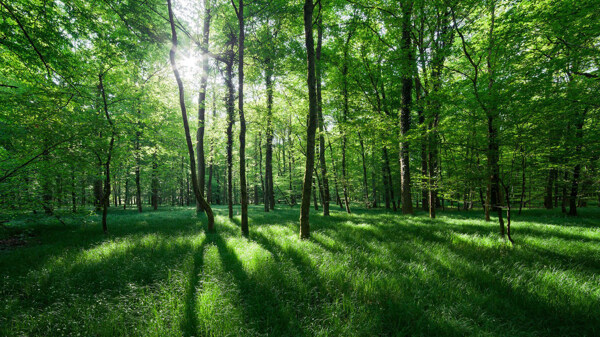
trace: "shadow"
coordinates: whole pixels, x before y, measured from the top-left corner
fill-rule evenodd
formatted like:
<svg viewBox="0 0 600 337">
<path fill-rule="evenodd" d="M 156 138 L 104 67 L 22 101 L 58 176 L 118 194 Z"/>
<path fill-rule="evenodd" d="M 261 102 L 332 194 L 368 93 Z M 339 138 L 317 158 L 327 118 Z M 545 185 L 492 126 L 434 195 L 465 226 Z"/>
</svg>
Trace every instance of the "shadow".
<svg viewBox="0 0 600 337">
<path fill-rule="evenodd" d="M 200 279 L 199 275 L 203 268 L 204 260 L 203 262 L 204 249 L 207 240 L 205 236 L 199 247 L 196 247 L 192 256 L 192 268 L 190 268 L 189 276 L 189 280 L 185 294 L 184 305 L 184 317 L 181 323 L 181 329 L 183 333 L 183 336 L 198 336 L 199 327 L 198 323 L 197 302 L 197 297 L 200 290 L 201 292 L 201 285 L 198 284 Z"/>
<path fill-rule="evenodd" d="M 283 304 L 276 294 L 274 294 L 270 288 L 246 272 L 234 249 L 228 246 L 226 240 L 218 233 L 208 234 L 208 242 L 216 245 L 220 257 L 223 263 L 224 270 L 233 276 L 240 291 L 242 304 L 240 303 L 244 313 L 245 319 L 245 323 L 256 328 L 260 334 L 275 335 L 294 335 L 301 336 L 305 335 L 303 328 L 290 312 Z M 258 272 L 263 273 L 268 273 L 267 278 L 282 279 L 278 269 L 271 266 L 263 266 L 266 267 Z"/>
</svg>

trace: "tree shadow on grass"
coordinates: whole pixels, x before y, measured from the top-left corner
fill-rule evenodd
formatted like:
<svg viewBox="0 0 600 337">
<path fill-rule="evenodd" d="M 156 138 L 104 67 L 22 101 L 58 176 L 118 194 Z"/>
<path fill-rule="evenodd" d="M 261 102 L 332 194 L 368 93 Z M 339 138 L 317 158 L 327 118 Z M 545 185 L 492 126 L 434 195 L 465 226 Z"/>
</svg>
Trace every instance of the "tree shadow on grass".
<svg viewBox="0 0 600 337">
<path fill-rule="evenodd" d="M 243 265 L 234 249 L 228 246 L 226 239 L 219 233 L 208 234 L 208 242 L 213 244 L 217 247 L 219 255 L 223 263 L 224 270 L 233 276 L 239 289 L 242 302 L 240 305 L 245 317 L 245 323 L 251 327 L 255 327 L 258 332 L 262 334 L 275 335 L 306 335 L 302 327 L 277 295 L 269 287 L 259 280 L 246 272 Z M 268 273 L 269 278 L 282 279 L 276 266 L 262 266 L 266 268 L 257 272 Z"/>
<path fill-rule="evenodd" d="M 207 240 L 205 236 L 200 245 L 194 249 L 193 256 L 193 266 L 190 270 L 187 288 L 185 293 L 184 306 L 184 316 L 181 322 L 181 329 L 184 336 L 198 336 L 198 326 L 197 299 L 198 294 L 201 290 L 201 286 L 199 283 L 200 278 L 199 275 L 202 272 L 204 263 L 203 256 Z"/>
</svg>

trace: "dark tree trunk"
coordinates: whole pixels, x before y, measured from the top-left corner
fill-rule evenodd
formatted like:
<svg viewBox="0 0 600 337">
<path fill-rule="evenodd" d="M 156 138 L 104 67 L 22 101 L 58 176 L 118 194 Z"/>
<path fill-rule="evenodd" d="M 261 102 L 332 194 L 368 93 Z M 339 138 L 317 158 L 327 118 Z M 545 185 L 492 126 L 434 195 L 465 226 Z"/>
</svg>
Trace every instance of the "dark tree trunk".
<svg viewBox="0 0 600 337">
<path fill-rule="evenodd" d="M 153 210 L 157 210 L 158 206 L 158 162 L 156 157 L 156 153 L 154 153 L 153 156 L 152 174 L 151 179 L 151 205 L 153 209 Z"/>
<path fill-rule="evenodd" d="M 310 236 L 309 213 L 310 205 L 312 178 L 314 168 L 315 146 L 315 135 L 317 127 L 317 104 L 315 58 L 315 51 L 313 33 L 313 10 L 314 5 L 312 0 L 305 0 L 304 9 L 304 19 L 305 41 L 307 53 L 307 81 L 309 104 L 309 111 L 307 125 L 307 131 L 305 172 L 303 182 L 302 197 L 300 217 L 300 239 L 308 239 Z"/>
<path fill-rule="evenodd" d="M 316 85 L 318 108 L 317 106 L 319 135 L 319 157 L 322 180 L 322 188 L 323 194 L 322 193 L 323 216 L 330 216 L 329 205 L 330 199 L 329 184 L 326 164 L 325 155 L 326 150 L 324 132 L 324 117 L 323 119 L 321 80 L 322 75 L 321 64 L 321 55 L 323 31 L 322 15 L 319 15 L 318 24 L 318 33 L 316 53 L 316 76 L 317 80 Z M 319 7 L 321 10 L 321 3 L 319 2 Z"/>
<path fill-rule="evenodd" d="M 289 158 L 288 159 L 289 164 L 288 167 L 289 185 L 290 195 L 290 203 L 291 205 L 295 205 L 296 201 L 295 191 L 293 183 L 293 173 L 292 166 L 294 161 L 293 152 L 293 143 L 291 137 L 291 117 L 290 115 L 288 138 L 288 143 L 289 147 L 288 154 Z"/>
<path fill-rule="evenodd" d="M 328 138 L 328 146 L 329 146 L 331 162 L 333 170 L 334 176 L 334 183 L 336 195 L 336 203 L 341 207 L 339 208 L 343 209 L 342 203 L 339 192 L 338 183 L 338 177 L 336 165 L 333 154 L 333 152 L 330 140 Z"/>
<path fill-rule="evenodd" d="M 266 147 L 265 170 L 265 188 L 264 192 L 265 196 L 265 204 L 264 211 L 267 212 L 274 208 L 273 172 L 272 162 L 273 150 L 273 134 L 272 117 L 273 95 L 273 85 L 272 81 L 273 71 L 273 65 L 271 59 L 267 58 L 265 64 L 266 68 L 265 75 L 267 98 L 267 108 Z"/>
<path fill-rule="evenodd" d="M 409 160 L 409 143 L 407 138 L 410 127 L 410 115 L 412 100 L 412 94 L 413 78 L 412 74 L 413 68 L 413 62 L 411 36 L 411 23 L 412 9 L 413 5 L 412 1 L 405 1 L 402 6 L 403 17 L 402 24 L 402 36 L 401 45 L 403 53 L 406 58 L 406 65 L 403 70 L 402 79 L 402 91 L 401 93 L 402 99 L 400 121 L 400 131 L 402 140 L 400 143 L 400 152 L 399 156 L 400 160 L 401 178 L 401 201 L 403 214 L 413 214 L 413 209 L 411 195 L 411 180 Z"/>
<path fill-rule="evenodd" d="M 265 206 L 265 211 L 268 211 L 268 198 L 266 192 L 265 181 L 263 176 L 262 159 L 262 135 L 260 131 L 259 130 L 258 137 L 258 142 L 257 140 L 258 145 L 259 159 L 258 157 L 259 163 L 259 174 L 262 191 L 262 195 Z"/>
<path fill-rule="evenodd" d="M 178 87 L 180 108 L 182 113 L 182 117 L 190 161 L 190 168 L 192 180 L 192 185 L 196 199 L 199 200 L 206 213 L 208 220 L 207 227 L 208 231 L 214 231 L 214 216 L 211 208 L 203 197 L 198 187 L 198 180 L 196 175 L 196 171 L 194 154 L 194 150 L 189 129 L 187 112 L 185 104 L 184 88 L 176 64 L 176 53 L 178 42 L 177 40 L 176 29 L 171 4 L 171 0 L 167 0 L 168 11 L 172 37 L 172 47 L 170 51 L 170 61 L 174 75 L 176 79 Z"/>
<path fill-rule="evenodd" d="M 313 175 L 312 182 L 312 195 L 314 207 L 314 208 L 317 212 L 319 210 L 318 203 L 317 195 L 316 191 L 317 191 L 315 175 Z"/>
<path fill-rule="evenodd" d="M 103 196 L 102 203 L 102 229 L 105 234 L 108 232 L 107 225 L 107 213 L 109 205 L 110 195 L 111 191 L 110 172 L 110 167 L 116 132 L 113 122 L 110 117 L 108 110 L 108 105 L 107 101 L 106 94 L 103 82 L 103 74 L 99 74 L 99 87 L 102 97 L 105 116 L 108 122 L 111 129 L 111 137 L 107 154 L 107 158 L 105 164 L 105 176 Z"/>
<path fill-rule="evenodd" d="M 368 209 L 369 205 L 368 182 L 367 177 L 367 172 L 365 155 L 364 142 L 360 133 L 359 131 L 358 133 L 359 141 L 361 149 L 362 167 L 363 179 L 363 186 L 365 198 L 365 205 Z"/>
<path fill-rule="evenodd" d="M 128 202 L 130 197 L 129 192 L 129 178 L 130 177 L 126 176 L 125 181 L 125 192 L 123 205 L 123 209 L 126 210 L 127 208 Z"/>
<path fill-rule="evenodd" d="M 397 210 L 397 205 L 394 194 L 394 188 L 392 174 L 388 152 L 387 146 L 384 146 L 383 151 L 384 159 L 385 171 L 386 169 L 387 182 L 390 200 L 392 204 L 393 210 L 395 213 Z"/>
<path fill-rule="evenodd" d="M 238 106 L 240 122 L 240 133 L 239 137 L 240 145 L 240 183 L 241 205 L 241 234 L 246 237 L 249 235 L 248 222 L 248 201 L 246 175 L 245 152 L 246 123 L 245 119 L 244 110 L 244 45 L 245 38 L 244 25 L 244 0 L 239 0 L 237 12 L 239 28 L 238 51 L 239 55 L 238 60 L 238 84 L 239 88 L 238 99 Z"/>
<path fill-rule="evenodd" d="M 204 142 L 206 119 L 206 97 L 208 73 L 209 71 L 208 56 L 203 52 L 202 59 L 202 70 L 201 75 L 199 97 L 198 114 L 197 145 L 197 170 L 199 189 L 202 196 L 204 196 L 206 163 L 205 159 Z M 210 31 L 211 11 L 207 0 L 203 0 L 204 13 L 203 26 L 202 41 L 201 41 L 203 48 L 208 48 L 209 43 Z M 200 202 L 197 201 L 197 212 L 203 212 L 204 210 Z"/>
<path fill-rule="evenodd" d="M 347 132 L 346 130 L 349 112 L 349 94 L 348 89 L 349 55 L 348 57 L 349 49 L 348 51 L 353 32 L 351 30 L 348 34 L 344 48 L 344 56 L 342 72 L 343 115 L 342 145 L 342 184 L 345 208 L 347 213 L 351 213 L 349 205 L 349 198 L 348 183 L 346 159 L 347 136 Z"/>
<path fill-rule="evenodd" d="M 141 146 L 140 148 L 141 129 L 142 125 L 141 124 L 141 110 L 142 109 L 138 108 L 138 116 L 136 133 L 135 144 L 135 173 L 136 195 L 136 203 L 138 212 L 141 213 L 142 211 L 141 182 L 140 184 L 140 152 Z"/>
<path fill-rule="evenodd" d="M 225 80 L 228 90 L 226 98 L 227 120 L 227 189 L 228 211 L 228 215 L 231 220 L 233 217 L 233 172 L 232 174 L 233 166 L 232 150 L 233 144 L 233 134 L 234 112 L 234 97 L 233 74 L 233 69 L 234 56 L 232 48 L 229 52 L 229 57 L 226 64 L 226 76 Z"/>
</svg>

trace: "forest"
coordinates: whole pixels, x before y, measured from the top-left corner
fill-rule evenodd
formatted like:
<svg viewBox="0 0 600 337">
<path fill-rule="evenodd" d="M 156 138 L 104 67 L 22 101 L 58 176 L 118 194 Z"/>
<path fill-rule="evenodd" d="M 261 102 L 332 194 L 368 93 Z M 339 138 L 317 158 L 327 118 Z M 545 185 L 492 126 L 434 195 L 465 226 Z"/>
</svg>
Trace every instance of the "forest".
<svg viewBox="0 0 600 337">
<path fill-rule="evenodd" d="M 0 336 L 493 336 L 596 336 L 600 334 L 600 4 L 597 0 L 303 0 L 0 0 Z"/>
</svg>

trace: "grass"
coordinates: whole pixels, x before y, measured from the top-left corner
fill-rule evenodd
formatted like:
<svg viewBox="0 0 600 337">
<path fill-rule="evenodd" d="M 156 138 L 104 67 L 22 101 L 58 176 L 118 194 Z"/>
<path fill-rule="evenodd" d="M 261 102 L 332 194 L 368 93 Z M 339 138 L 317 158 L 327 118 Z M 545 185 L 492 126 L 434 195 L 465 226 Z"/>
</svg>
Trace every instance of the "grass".
<svg viewBox="0 0 600 337">
<path fill-rule="evenodd" d="M 414 336 L 467 335 L 490 336 L 600 335 L 600 210 L 596 208 L 582 209 L 579 218 L 568 218 L 557 212 L 530 210 L 513 220 L 514 247 L 497 237 L 497 223 L 485 223 L 478 212 L 444 212 L 434 221 L 421 214 L 409 217 L 380 210 L 358 210 L 350 215 L 335 210 L 328 219 L 316 213 L 311 216 L 312 238 L 307 242 L 298 240 L 298 209 L 282 208 L 272 213 L 263 213 L 260 207 L 250 207 L 250 240 L 239 236 L 239 217 L 229 221 L 225 208 L 216 207 L 216 234 L 206 234 L 202 222 L 192 208 L 168 208 L 138 214 L 134 211 L 113 210 L 109 216 L 109 236 L 102 235 L 96 216 L 65 216 L 66 227 L 52 218 L 39 217 L 27 222 L 12 220 L 9 229 L 27 233 L 27 244 L 0 251 L 0 336 L 331 336 Z"/>
</svg>

